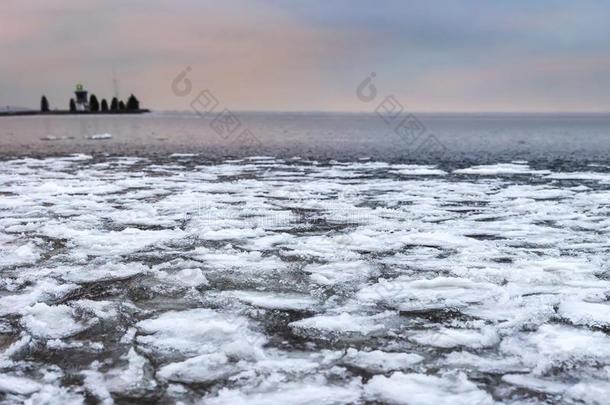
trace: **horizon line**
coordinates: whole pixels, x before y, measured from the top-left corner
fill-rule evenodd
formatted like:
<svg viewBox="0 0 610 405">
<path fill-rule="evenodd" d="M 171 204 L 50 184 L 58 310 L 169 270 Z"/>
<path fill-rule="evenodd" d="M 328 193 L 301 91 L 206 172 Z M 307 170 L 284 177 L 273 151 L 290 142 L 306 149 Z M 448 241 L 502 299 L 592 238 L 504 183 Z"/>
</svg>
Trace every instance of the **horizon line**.
<svg viewBox="0 0 610 405">
<path fill-rule="evenodd" d="M 401 112 L 401 114 L 426 114 L 467 115 L 471 114 L 506 115 L 568 115 L 573 114 L 606 115 L 610 115 L 610 110 L 599 110 L 595 111 L 587 110 L 509 110 L 435 110 L 409 110 Z M 309 113 L 330 114 L 377 114 L 375 110 L 283 110 L 263 109 L 259 110 L 249 109 L 230 109 L 228 110 L 236 114 L 243 113 L 284 113 L 305 114 Z M 182 109 L 178 110 L 168 109 L 156 109 L 153 107 L 145 107 L 152 113 L 188 113 L 197 114 L 197 112 L 191 109 Z M 35 108 L 20 106 L 4 105 L 0 104 L 0 111 L 10 111 L 6 107 L 20 110 L 33 111 L 39 111 L 39 108 Z M 63 111 L 63 110 L 55 108 L 50 111 Z M 206 113 L 212 116 L 215 112 Z"/>
<path fill-rule="evenodd" d="M 481 111 L 467 110 L 463 111 L 455 110 L 451 111 L 445 110 L 433 111 L 427 110 L 408 110 L 400 114 L 507 114 L 518 114 L 525 115 L 530 114 L 534 115 L 539 114 L 555 115 L 564 114 L 585 114 L 606 115 L 610 115 L 610 110 L 600 111 L 569 110 L 559 111 L 544 110 L 532 111 L 512 111 L 508 110 L 504 111 L 498 110 Z M 237 114 L 240 113 L 314 113 L 340 114 L 369 114 L 376 115 L 377 113 L 373 110 L 261 110 L 239 109 L 233 109 L 229 111 Z M 198 114 L 193 110 L 170 110 L 156 109 L 148 107 L 152 113 L 189 113 Z M 205 113 L 212 115 L 215 112 Z"/>
</svg>

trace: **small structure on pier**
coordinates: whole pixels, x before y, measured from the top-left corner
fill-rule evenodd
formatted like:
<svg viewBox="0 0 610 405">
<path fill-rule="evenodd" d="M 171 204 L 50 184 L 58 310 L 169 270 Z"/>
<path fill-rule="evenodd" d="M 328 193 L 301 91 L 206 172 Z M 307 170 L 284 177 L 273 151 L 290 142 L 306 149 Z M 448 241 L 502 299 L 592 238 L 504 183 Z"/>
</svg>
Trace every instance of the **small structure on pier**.
<svg viewBox="0 0 610 405">
<path fill-rule="evenodd" d="M 88 98 L 88 93 L 84 88 L 82 84 L 77 84 L 75 93 L 76 99 L 75 98 L 77 112 L 78 111 L 88 111 L 89 109 Z"/>
</svg>

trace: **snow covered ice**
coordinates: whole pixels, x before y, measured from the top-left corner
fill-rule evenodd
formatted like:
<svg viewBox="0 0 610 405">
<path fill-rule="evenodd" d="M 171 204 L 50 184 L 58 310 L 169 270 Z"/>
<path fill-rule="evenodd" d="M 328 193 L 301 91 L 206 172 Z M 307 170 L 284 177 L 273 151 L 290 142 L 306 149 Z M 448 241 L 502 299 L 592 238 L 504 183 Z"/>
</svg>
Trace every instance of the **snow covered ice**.
<svg viewBox="0 0 610 405">
<path fill-rule="evenodd" d="M 0 400 L 8 403 L 145 402 L 223 404 L 468 404 L 607 403 L 610 392 L 610 300 L 609 244 L 610 174 L 602 166 L 566 171 L 514 162 L 456 168 L 360 161 L 322 163 L 303 159 L 283 160 L 265 156 L 210 164 L 191 153 L 156 159 L 77 155 L 60 158 L 4 160 L 0 165 Z"/>
</svg>

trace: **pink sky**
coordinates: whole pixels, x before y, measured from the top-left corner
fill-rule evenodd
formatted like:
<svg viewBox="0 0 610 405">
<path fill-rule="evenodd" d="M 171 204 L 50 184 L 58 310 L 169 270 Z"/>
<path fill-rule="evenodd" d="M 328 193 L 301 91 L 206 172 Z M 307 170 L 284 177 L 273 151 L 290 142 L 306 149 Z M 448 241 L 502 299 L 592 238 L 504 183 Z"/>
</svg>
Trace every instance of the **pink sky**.
<svg viewBox="0 0 610 405">
<path fill-rule="evenodd" d="M 188 110 L 188 101 L 171 93 L 171 80 L 188 65 L 192 67 L 190 78 L 197 90 L 210 89 L 225 106 L 237 110 L 315 110 L 368 111 L 372 108 L 356 99 L 355 88 L 372 70 L 377 73 L 376 85 L 382 94 L 393 94 L 413 111 L 609 111 L 610 107 L 608 46 L 601 41 L 609 28 L 603 14 L 582 4 L 576 13 L 568 6 L 551 11 L 529 7 L 498 9 L 474 1 L 465 3 L 473 10 L 453 9 L 451 3 L 440 2 L 433 8 L 423 2 L 380 2 L 376 5 L 355 0 L 333 2 L 241 1 L 217 2 L 188 0 L 168 1 L 79 1 L 71 0 L 39 1 L 5 0 L 0 18 L 0 48 L 3 54 L 0 63 L 0 105 L 37 106 L 41 94 L 47 94 L 52 106 L 65 109 L 75 84 L 81 82 L 99 97 L 113 97 L 113 68 L 118 78 L 122 98 L 134 93 L 151 109 Z"/>
</svg>

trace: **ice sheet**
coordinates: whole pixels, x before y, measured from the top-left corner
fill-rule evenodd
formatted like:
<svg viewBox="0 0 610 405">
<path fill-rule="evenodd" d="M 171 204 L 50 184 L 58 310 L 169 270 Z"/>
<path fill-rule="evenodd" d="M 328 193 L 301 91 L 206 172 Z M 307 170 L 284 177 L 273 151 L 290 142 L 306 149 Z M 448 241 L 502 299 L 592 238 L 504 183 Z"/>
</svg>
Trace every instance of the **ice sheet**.
<svg viewBox="0 0 610 405">
<path fill-rule="evenodd" d="M 470 167 L 399 164 L 384 162 L 316 162 L 305 159 L 280 160 L 269 156 L 212 163 L 190 153 L 150 159 L 77 155 L 63 158 L 2 160 L 0 166 L 0 393 L 7 402 L 79 403 L 84 400 L 182 403 L 407 403 L 411 404 L 562 403 L 606 403 L 610 381 L 610 329 L 609 197 L 607 165 L 583 167 L 566 172 L 534 162 L 517 161 Z"/>
</svg>

